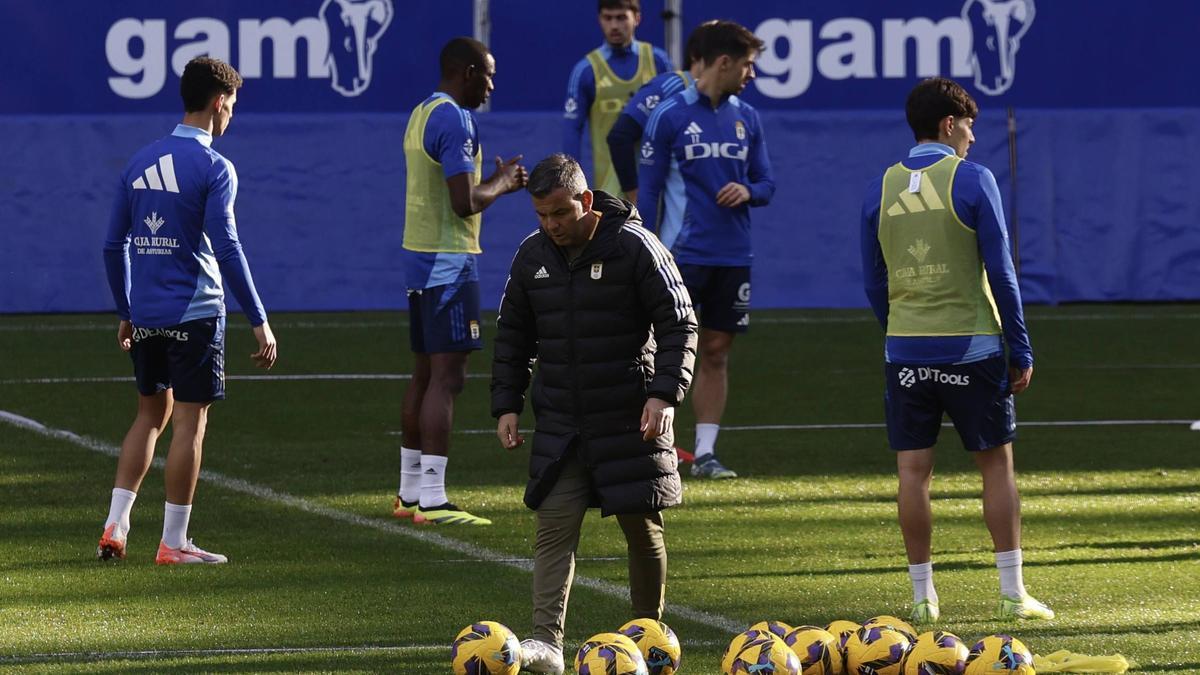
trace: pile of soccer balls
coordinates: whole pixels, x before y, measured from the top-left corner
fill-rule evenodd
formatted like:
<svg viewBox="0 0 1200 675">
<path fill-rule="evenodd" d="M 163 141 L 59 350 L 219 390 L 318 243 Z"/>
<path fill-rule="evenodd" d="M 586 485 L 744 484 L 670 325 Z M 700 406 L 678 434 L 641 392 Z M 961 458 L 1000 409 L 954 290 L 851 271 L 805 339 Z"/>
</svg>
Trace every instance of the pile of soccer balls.
<svg viewBox="0 0 1200 675">
<path fill-rule="evenodd" d="M 622 626 L 615 632 L 599 633 L 586 640 L 578 651 L 574 661 L 574 667 L 577 675 L 673 675 L 680 670 L 682 648 L 673 630 L 664 623 L 650 619 L 635 619 Z M 507 627 L 493 621 L 482 621 L 463 628 L 452 644 L 452 666 L 456 675 L 517 675 L 520 665 L 520 646 L 515 636 Z"/>
<path fill-rule="evenodd" d="M 725 675 L 768 673 L 779 675 L 856 675 L 863 673 L 885 675 L 1034 675 L 1033 658 L 1027 647 L 1017 639 L 1006 635 L 988 635 L 969 647 L 957 636 L 947 631 L 933 631 L 919 634 L 906 622 L 893 616 L 876 616 L 861 624 L 843 620 L 834 621 L 824 628 L 813 626 L 792 627 L 778 621 L 766 621 L 755 624 L 732 640 L 722 659 L 721 672 Z"/>
</svg>

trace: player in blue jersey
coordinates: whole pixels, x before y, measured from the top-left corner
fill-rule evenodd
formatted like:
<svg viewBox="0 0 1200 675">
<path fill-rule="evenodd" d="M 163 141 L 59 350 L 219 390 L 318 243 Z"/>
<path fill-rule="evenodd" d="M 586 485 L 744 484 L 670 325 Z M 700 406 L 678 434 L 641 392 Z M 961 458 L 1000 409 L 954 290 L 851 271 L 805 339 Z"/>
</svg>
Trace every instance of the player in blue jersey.
<svg viewBox="0 0 1200 675">
<path fill-rule="evenodd" d="M 485 45 L 469 37 L 450 39 L 440 54 L 441 79 L 438 90 L 412 110 L 405 134 L 406 200 L 403 247 L 414 367 L 412 379 L 404 395 L 402 418 L 401 479 L 392 514 L 421 524 L 450 523 L 486 525 L 491 523 L 450 503 L 445 492 L 445 475 L 455 399 L 464 387 L 469 352 L 482 348 L 478 264 L 481 213 L 501 195 L 521 189 L 528 178 L 519 156 L 505 161 L 495 158 L 496 170 L 487 180 L 481 180 L 482 151 L 473 110 L 484 103 L 494 88 L 495 61 Z"/>
<path fill-rule="evenodd" d="M 593 167 L 591 185 L 620 198 L 620 185 L 609 155 L 607 135 L 628 101 L 638 89 L 659 74 L 672 71 L 671 61 L 664 50 L 634 39 L 634 32 L 641 19 L 640 0 L 598 0 L 599 25 L 604 35 L 605 44 L 591 51 L 574 66 L 568 81 L 567 99 L 564 105 L 563 150 L 571 157 L 581 158 L 581 139 L 586 123 L 589 133 Z"/>
<path fill-rule="evenodd" d="M 1028 388 L 1033 372 L 1033 355 L 1025 325 L 998 186 L 989 169 L 964 159 L 974 139 L 972 128 L 979 109 L 960 84 L 936 77 L 918 84 L 907 98 L 906 115 L 918 144 L 869 186 L 862 210 L 862 254 L 865 292 L 885 332 L 885 405 L 889 442 L 896 452 L 899 478 L 898 511 L 914 594 L 913 621 L 923 623 L 937 622 L 940 612 L 932 577 L 930 488 L 936 443 L 944 413 L 948 415 L 982 475 L 984 518 L 994 544 L 1001 591 L 999 619 L 1053 619 L 1054 612 L 1027 594 L 1022 579 L 1020 504 L 1013 468 L 1012 443 L 1017 433 L 1013 396 Z"/>
<path fill-rule="evenodd" d="M 697 370 L 692 396 L 696 419 L 696 442 L 692 476 L 711 478 L 734 478 L 737 474 L 723 465 L 715 455 L 715 444 L 727 398 L 728 357 L 735 335 L 748 330 L 752 252 L 749 208 L 769 204 L 775 189 L 758 111 L 736 96 L 754 77 L 754 61 L 764 45 L 751 31 L 732 21 L 719 21 L 706 29 L 700 50 L 703 67 L 696 85 L 659 104 L 648 120 L 640 155 L 638 205 L 647 229 L 654 230 L 675 255 L 694 304 L 699 308 L 701 328 Z"/>
<path fill-rule="evenodd" d="M 276 360 L 277 347 L 238 238 L 234 215 L 238 179 L 232 163 L 210 147 L 228 128 L 243 79 L 229 64 L 202 56 L 187 63 L 180 82 L 185 114 L 173 133 L 139 150 L 123 170 L 103 250 L 108 279 L 119 316 L 118 346 L 131 354 L 139 396 L 137 415 L 122 444 L 108 518 L 97 550 L 100 559 L 125 558 L 131 508 L 152 460 L 157 440 L 170 420 L 173 431 L 165 472 L 166 498 L 163 532 L 156 558 L 157 564 L 226 563 L 226 557 L 199 549 L 187 536 L 210 403 L 224 398 L 225 285 L 232 291 L 249 320 L 259 347 L 251 357 L 259 367 L 270 368 Z"/>
<path fill-rule="evenodd" d="M 637 153 L 646 123 L 657 105 L 694 84 L 704 65 L 698 54 L 705 29 L 717 21 L 707 21 L 692 31 L 686 44 L 683 71 L 671 71 L 660 74 L 639 89 L 627 104 L 607 135 L 607 142 L 613 167 L 618 179 L 620 187 L 629 202 L 637 203 Z"/>
</svg>

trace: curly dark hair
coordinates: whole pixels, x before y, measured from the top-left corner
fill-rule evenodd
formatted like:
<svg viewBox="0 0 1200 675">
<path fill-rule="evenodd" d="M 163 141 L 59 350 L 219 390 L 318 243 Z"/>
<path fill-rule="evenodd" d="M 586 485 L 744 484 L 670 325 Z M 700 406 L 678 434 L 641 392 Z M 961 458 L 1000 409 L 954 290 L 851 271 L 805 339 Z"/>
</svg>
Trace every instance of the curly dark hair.
<svg viewBox="0 0 1200 675">
<path fill-rule="evenodd" d="M 936 140 L 938 136 L 938 123 L 947 116 L 977 118 L 979 113 L 978 105 L 962 86 L 947 78 L 936 77 L 925 80 L 915 86 L 908 96 L 906 104 L 906 117 L 916 140 Z"/>
<path fill-rule="evenodd" d="M 203 110 L 215 96 L 222 94 L 231 95 L 243 85 L 243 80 L 239 73 L 230 65 L 218 59 L 203 56 L 195 58 L 188 62 L 181 77 L 180 90 L 186 112 L 197 112 Z"/>
</svg>

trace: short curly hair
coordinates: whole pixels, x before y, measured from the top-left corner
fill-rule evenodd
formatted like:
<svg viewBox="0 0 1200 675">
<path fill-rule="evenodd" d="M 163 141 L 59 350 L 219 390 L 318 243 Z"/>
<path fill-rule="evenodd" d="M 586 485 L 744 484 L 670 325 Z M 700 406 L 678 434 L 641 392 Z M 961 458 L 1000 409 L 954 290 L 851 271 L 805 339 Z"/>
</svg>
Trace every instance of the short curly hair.
<svg viewBox="0 0 1200 675">
<path fill-rule="evenodd" d="M 230 65 L 218 59 L 204 56 L 195 58 L 188 62 L 181 77 L 180 91 L 186 113 L 202 111 L 216 95 L 222 94 L 231 95 L 242 86 L 243 80 L 239 73 Z"/>
<path fill-rule="evenodd" d="M 913 88 L 906 101 L 906 116 L 916 140 L 938 140 L 938 123 L 947 116 L 977 118 L 979 114 L 978 105 L 962 86 L 952 80 L 945 78 L 937 77 L 924 80 Z"/>
</svg>

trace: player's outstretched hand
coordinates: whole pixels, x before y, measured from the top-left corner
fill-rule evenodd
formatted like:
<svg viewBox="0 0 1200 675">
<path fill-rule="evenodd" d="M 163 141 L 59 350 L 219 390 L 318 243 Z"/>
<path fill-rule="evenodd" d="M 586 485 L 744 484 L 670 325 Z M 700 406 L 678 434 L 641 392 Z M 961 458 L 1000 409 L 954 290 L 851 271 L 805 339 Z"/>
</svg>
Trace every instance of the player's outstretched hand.
<svg viewBox="0 0 1200 675">
<path fill-rule="evenodd" d="M 652 440 L 667 433 L 672 427 L 675 410 L 669 403 L 661 399 L 652 397 L 648 398 L 643 410 L 640 429 L 643 433 L 643 439 L 647 441 Z"/>
<path fill-rule="evenodd" d="M 729 182 L 716 194 L 716 201 L 719 206 L 733 208 L 749 201 L 750 195 L 748 188 L 740 183 L 733 182 Z"/>
<path fill-rule="evenodd" d="M 119 322 L 117 338 L 119 347 L 124 351 L 128 352 L 131 350 L 133 333 L 133 329 L 131 321 L 125 320 Z"/>
<path fill-rule="evenodd" d="M 1014 367 L 1010 367 L 1009 372 L 1012 394 L 1018 394 L 1024 391 L 1029 387 L 1031 380 L 1034 367 L 1030 366 L 1029 368 L 1021 369 Z"/>
<path fill-rule="evenodd" d="M 500 157 L 495 157 L 496 169 L 496 175 L 500 176 L 504 186 L 504 193 L 510 193 L 524 188 L 528 181 L 528 173 L 524 166 L 518 164 L 524 155 L 518 155 L 506 161 L 502 161 Z"/>
<path fill-rule="evenodd" d="M 505 413 L 498 418 L 497 434 L 502 446 L 509 450 L 515 449 L 524 443 L 524 438 L 520 433 L 518 428 L 519 420 L 519 415 L 515 413 Z"/>
<path fill-rule="evenodd" d="M 277 356 L 277 345 L 275 337 L 268 324 L 266 322 L 253 328 L 254 335 L 258 343 L 259 348 L 257 352 L 250 355 L 258 368 L 270 369 L 275 363 Z"/>
</svg>

